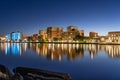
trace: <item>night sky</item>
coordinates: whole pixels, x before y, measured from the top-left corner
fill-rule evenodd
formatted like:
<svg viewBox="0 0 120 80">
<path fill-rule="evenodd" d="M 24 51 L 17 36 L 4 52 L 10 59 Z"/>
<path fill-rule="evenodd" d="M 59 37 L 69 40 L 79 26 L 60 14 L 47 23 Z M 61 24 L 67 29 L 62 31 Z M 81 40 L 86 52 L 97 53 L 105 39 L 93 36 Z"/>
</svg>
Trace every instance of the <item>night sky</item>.
<svg viewBox="0 0 120 80">
<path fill-rule="evenodd" d="M 38 33 L 39 29 L 45 29 L 49 26 L 55 26 L 64 28 L 66 31 L 67 26 L 71 25 L 78 26 L 79 29 L 83 29 L 85 31 L 85 35 L 89 35 L 87 34 L 91 31 L 94 31 L 99 33 L 99 35 L 108 35 L 106 34 L 110 31 L 120 31 L 120 0 L 0 0 L 0 35 L 6 35 L 7 33 L 19 31 L 25 33 L 25 35 L 31 35 L 35 33 Z"/>
</svg>

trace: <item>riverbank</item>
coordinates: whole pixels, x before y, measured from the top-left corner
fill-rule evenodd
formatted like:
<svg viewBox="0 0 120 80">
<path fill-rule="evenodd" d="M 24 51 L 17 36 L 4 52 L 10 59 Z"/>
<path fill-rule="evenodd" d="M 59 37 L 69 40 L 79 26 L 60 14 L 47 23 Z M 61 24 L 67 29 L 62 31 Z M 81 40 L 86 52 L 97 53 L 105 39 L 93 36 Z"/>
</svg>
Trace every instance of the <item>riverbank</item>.
<svg viewBox="0 0 120 80">
<path fill-rule="evenodd" d="M 120 43 L 115 43 L 111 42 L 113 43 L 109 43 L 97 42 L 34 42 L 30 41 L 32 42 L 0 42 L 1 43 L 42 43 L 55 44 L 93 44 L 106 45 L 120 45 Z"/>
</svg>

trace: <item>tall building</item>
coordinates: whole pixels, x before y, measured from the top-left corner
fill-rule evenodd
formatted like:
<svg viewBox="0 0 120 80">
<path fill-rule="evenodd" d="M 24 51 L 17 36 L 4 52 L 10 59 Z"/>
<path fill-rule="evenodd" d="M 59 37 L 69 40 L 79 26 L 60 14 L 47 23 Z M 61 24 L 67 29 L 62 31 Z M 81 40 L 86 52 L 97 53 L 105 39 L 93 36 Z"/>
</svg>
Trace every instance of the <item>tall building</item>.
<svg viewBox="0 0 120 80">
<path fill-rule="evenodd" d="M 89 37 L 98 37 L 98 33 L 96 32 L 90 32 L 89 35 Z"/>
<path fill-rule="evenodd" d="M 120 31 L 116 31 L 114 32 L 108 32 L 108 42 L 120 42 Z"/>
<path fill-rule="evenodd" d="M 65 40 L 69 41 L 74 39 L 77 35 L 80 35 L 80 32 L 76 26 L 68 26 L 67 29 L 67 31 L 62 33 L 62 39 Z M 82 35 L 83 35 L 83 34 L 82 33 Z"/>
<path fill-rule="evenodd" d="M 47 33 L 48 39 L 53 40 L 55 38 L 62 38 L 62 35 L 61 37 L 63 30 L 63 28 L 55 27 L 56 26 L 52 26 L 47 28 Z"/>
<path fill-rule="evenodd" d="M 11 39 L 11 34 L 9 32 L 6 36 L 7 41 L 10 41 Z"/>
<path fill-rule="evenodd" d="M 23 39 L 23 33 L 19 32 L 14 32 L 10 33 L 6 35 L 7 41 L 19 41 Z"/>
</svg>

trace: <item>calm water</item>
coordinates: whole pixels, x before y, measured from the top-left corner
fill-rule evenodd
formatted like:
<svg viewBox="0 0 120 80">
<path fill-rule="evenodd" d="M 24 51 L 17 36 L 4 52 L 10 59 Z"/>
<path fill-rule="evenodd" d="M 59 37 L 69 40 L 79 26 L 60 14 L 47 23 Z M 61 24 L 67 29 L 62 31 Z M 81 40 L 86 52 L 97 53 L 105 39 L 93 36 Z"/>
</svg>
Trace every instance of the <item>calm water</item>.
<svg viewBox="0 0 120 80">
<path fill-rule="evenodd" d="M 59 72 L 68 73 L 70 74 L 73 80 L 120 80 L 120 45 L 103 45 L 85 44 L 50 44 L 32 43 L 0 43 L 0 64 L 6 65 L 12 72 L 12 69 L 19 66 L 36 68 L 53 71 Z"/>
</svg>

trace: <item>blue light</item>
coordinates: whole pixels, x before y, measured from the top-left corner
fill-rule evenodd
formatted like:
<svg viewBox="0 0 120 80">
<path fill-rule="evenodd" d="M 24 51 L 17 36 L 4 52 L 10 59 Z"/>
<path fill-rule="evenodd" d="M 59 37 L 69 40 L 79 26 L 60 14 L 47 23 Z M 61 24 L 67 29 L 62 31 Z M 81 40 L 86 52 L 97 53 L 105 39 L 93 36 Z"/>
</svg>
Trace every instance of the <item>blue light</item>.
<svg viewBox="0 0 120 80">
<path fill-rule="evenodd" d="M 21 33 L 19 32 L 15 32 L 17 33 L 12 33 L 12 40 L 20 40 L 21 38 Z"/>
<path fill-rule="evenodd" d="M 11 40 L 11 38 L 10 34 L 8 34 L 6 35 L 7 39 L 7 40 Z"/>
<path fill-rule="evenodd" d="M 15 33 L 12 33 L 12 40 L 15 40 Z"/>
</svg>

